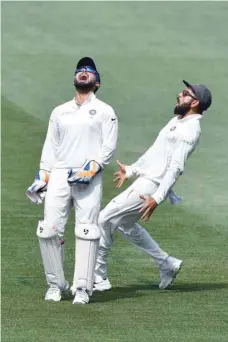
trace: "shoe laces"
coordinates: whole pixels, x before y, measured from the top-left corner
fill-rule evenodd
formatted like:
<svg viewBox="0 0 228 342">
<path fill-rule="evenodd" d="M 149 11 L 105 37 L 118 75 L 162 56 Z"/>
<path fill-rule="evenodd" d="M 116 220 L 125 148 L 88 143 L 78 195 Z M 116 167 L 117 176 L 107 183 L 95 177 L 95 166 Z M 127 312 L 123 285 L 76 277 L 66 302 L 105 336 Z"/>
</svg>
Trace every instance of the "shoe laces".
<svg viewBox="0 0 228 342">
<path fill-rule="evenodd" d="M 48 294 L 53 294 L 59 292 L 59 291 L 58 287 L 54 286 L 56 287 L 52 286 L 51 286 L 48 291 Z"/>
<path fill-rule="evenodd" d="M 76 294 L 76 296 L 83 297 L 84 298 L 85 294 L 87 297 L 88 294 L 86 290 L 84 289 L 77 289 Z"/>
</svg>

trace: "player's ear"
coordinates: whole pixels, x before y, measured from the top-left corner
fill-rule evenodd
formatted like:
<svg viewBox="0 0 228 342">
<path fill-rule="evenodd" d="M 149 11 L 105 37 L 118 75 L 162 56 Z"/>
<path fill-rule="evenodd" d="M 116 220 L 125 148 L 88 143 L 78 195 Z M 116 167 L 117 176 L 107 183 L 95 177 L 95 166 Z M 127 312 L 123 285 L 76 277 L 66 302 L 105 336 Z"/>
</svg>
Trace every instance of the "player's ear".
<svg viewBox="0 0 228 342">
<path fill-rule="evenodd" d="M 97 92 L 100 86 L 100 83 L 96 82 L 95 86 L 94 87 L 94 94 Z"/>
<path fill-rule="evenodd" d="M 195 109 L 195 108 L 199 106 L 199 100 L 193 100 L 191 104 L 191 107 Z"/>
</svg>

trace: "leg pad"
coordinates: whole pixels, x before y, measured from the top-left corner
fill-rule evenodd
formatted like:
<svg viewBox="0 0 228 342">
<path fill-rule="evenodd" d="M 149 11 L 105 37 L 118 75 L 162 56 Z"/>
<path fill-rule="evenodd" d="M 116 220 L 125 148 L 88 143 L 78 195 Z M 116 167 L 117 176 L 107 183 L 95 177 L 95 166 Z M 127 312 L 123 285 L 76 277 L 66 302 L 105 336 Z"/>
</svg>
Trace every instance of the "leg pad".
<svg viewBox="0 0 228 342">
<path fill-rule="evenodd" d="M 66 282 L 65 280 L 63 268 L 62 251 L 62 245 L 57 233 L 49 223 L 45 221 L 39 221 L 37 229 L 37 234 L 39 242 L 41 254 L 47 282 L 49 286 L 54 285 L 58 287 L 62 291 L 65 287 Z"/>
<path fill-rule="evenodd" d="M 94 280 L 95 266 L 96 262 L 100 236 L 100 230 L 98 226 L 93 224 L 81 224 L 76 227 L 76 241 L 75 264 L 75 287 L 78 288 L 86 289 L 91 296 L 93 289 Z"/>
</svg>

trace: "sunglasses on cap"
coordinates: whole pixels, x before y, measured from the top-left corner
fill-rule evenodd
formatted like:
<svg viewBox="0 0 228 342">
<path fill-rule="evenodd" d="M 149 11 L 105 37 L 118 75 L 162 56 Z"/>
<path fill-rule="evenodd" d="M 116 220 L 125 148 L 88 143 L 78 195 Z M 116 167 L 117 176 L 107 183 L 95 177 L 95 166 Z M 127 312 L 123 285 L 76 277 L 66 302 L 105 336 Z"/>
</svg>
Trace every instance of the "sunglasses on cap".
<svg viewBox="0 0 228 342">
<path fill-rule="evenodd" d="M 81 67 L 75 70 L 75 75 L 80 72 L 87 72 L 91 73 L 95 75 L 97 75 L 97 71 L 92 68 L 88 66 L 83 66 L 85 67 Z"/>
</svg>

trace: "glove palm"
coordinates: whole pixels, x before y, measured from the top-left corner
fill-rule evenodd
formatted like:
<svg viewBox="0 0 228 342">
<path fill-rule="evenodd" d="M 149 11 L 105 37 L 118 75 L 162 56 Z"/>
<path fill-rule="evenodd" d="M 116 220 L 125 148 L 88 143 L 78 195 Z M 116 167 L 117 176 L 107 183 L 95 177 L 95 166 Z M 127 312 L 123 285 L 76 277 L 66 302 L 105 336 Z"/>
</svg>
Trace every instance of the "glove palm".
<svg viewBox="0 0 228 342">
<path fill-rule="evenodd" d="M 69 185 L 80 184 L 89 184 L 93 178 L 101 169 L 100 165 L 95 161 L 93 160 L 90 161 L 85 163 L 82 169 L 79 171 L 74 172 L 73 169 L 70 169 L 69 172 L 68 181 Z"/>
</svg>

